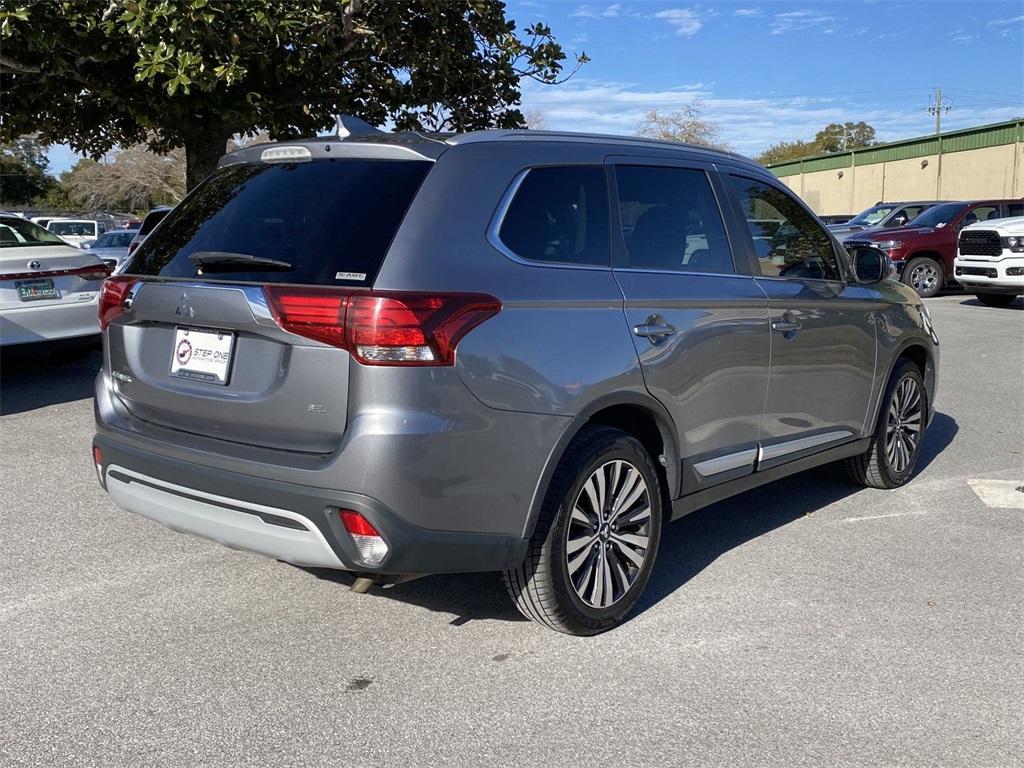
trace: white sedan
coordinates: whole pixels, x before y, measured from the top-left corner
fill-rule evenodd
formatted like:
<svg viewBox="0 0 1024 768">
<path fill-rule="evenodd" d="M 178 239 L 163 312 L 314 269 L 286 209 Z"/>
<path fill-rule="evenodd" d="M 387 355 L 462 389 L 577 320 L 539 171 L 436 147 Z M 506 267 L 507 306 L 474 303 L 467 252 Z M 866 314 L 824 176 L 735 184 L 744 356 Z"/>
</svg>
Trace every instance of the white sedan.
<svg viewBox="0 0 1024 768">
<path fill-rule="evenodd" d="M 98 300 L 102 282 L 112 271 L 97 256 L 68 245 L 60 237 L 33 223 L 12 215 L 2 214 L 0 218 L 0 346 L 79 337 L 98 334 Z"/>
</svg>

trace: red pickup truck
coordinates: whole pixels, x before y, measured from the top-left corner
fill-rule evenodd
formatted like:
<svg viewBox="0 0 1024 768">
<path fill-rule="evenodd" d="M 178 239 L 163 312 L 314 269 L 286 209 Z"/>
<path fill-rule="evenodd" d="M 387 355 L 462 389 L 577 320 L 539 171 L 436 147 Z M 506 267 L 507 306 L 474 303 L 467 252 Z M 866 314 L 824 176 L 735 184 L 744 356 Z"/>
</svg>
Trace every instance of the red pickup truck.
<svg viewBox="0 0 1024 768">
<path fill-rule="evenodd" d="M 847 247 L 861 245 L 872 246 L 887 251 L 904 283 L 911 286 L 922 298 L 936 295 L 953 275 L 953 262 L 956 255 L 958 233 L 964 226 L 980 221 L 1024 215 L 1024 198 L 1013 199 L 951 202 L 940 203 L 928 209 L 914 219 L 908 226 L 853 234 L 843 241 Z"/>
</svg>

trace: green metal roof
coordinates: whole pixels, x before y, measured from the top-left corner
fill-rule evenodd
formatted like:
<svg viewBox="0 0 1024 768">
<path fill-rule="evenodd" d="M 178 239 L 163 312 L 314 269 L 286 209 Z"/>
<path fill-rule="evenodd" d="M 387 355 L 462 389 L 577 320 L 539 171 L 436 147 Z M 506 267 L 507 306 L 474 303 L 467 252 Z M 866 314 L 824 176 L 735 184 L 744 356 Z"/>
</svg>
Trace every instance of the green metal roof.
<svg viewBox="0 0 1024 768">
<path fill-rule="evenodd" d="M 936 154 L 956 152 L 1010 144 L 1024 141 L 1024 117 L 1008 121 L 947 132 L 942 134 L 908 139 L 844 152 L 810 156 L 796 160 L 770 165 L 766 167 L 780 177 L 835 169 L 908 159 Z"/>
</svg>

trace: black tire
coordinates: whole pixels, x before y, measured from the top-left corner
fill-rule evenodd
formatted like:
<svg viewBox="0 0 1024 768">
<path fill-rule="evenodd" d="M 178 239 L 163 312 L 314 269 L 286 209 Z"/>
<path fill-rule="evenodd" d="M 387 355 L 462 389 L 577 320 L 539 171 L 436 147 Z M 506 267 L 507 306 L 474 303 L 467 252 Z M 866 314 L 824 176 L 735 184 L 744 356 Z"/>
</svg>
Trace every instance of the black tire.
<svg viewBox="0 0 1024 768">
<path fill-rule="evenodd" d="M 944 285 L 945 279 L 944 269 L 941 263 L 929 257 L 914 257 L 905 265 L 900 281 L 913 288 L 922 298 L 929 298 L 937 295 Z"/>
<path fill-rule="evenodd" d="M 1015 301 L 1017 296 L 1010 294 L 982 293 L 976 293 L 976 298 L 983 304 L 987 306 L 1002 308 L 1007 307 Z"/>
<path fill-rule="evenodd" d="M 880 489 L 893 489 L 902 486 L 913 476 L 920 455 L 928 412 L 927 392 L 919 369 L 911 360 L 901 359 L 892 375 L 883 398 L 876 428 L 869 448 L 864 454 L 845 459 L 845 466 L 851 479 L 860 485 Z M 900 466 L 901 460 L 891 460 L 889 450 L 893 440 L 888 438 L 892 425 L 891 412 L 896 393 L 906 380 L 912 381 L 920 398 L 917 440 L 904 466 Z"/>
<path fill-rule="evenodd" d="M 527 555 L 521 565 L 504 573 L 504 583 L 521 614 L 554 630 L 575 635 L 594 635 L 620 624 L 635 606 L 650 577 L 659 544 L 662 521 L 662 495 L 659 475 L 651 456 L 637 439 L 622 431 L 602 426 L 589 426 L 582 429 L 569 446 L 551 478 Z M 584 487 L 601 471 L 607 480 L 603 515 L 609 516 L 604 524 L 596 514 L 595 542 L 578 547 L 572 559 L 583 564 L 577 566 L 575 584 L 570 572 L 569 535 L 582 527 L 581 516 L 589 519 L 594 507 Z M 616 498 L 628 503 L 628 491 L 617 495 L 613 486 L 623 489 L 629 477 L 627 466 L 634 467 L 646 485 L 646 502 L 651 511 L 642 524 L 626 523 L 614 528 L 610 508 Z M 615 536 L 633 534 L 647 538 L 640 564 L 631 566 Z M 603 608 L 584 601 L 579 589 L 593 597 L 599 581 L 612 585 L 613 602 Z M 643 517 L 644 496 L 626 505 L 622 511 L 633 510 L 628 517 Z M 599 578 L 606 570 L 608 581 Z M 587 534 L 572 541 L 582 542 Z"/>
</svg>

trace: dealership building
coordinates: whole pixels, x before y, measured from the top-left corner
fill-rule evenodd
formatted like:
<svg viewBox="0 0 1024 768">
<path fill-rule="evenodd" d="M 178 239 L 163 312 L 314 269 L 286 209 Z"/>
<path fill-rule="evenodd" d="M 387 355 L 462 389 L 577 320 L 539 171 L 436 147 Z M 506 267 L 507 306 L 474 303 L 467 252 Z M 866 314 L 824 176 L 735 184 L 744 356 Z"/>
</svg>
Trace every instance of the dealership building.
<svg viewBox="0 0 1024 768">
<path fill-rule="evenodd" d="M 1024 117 L 1013 120 L 923 137 L 876 145 L 846 152 L 814 156 L 767 167 L 799 195 L 819 215 L 856 213 L 880 201 L 941 200 L 1024 197 Z"/>
</svg>

